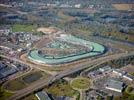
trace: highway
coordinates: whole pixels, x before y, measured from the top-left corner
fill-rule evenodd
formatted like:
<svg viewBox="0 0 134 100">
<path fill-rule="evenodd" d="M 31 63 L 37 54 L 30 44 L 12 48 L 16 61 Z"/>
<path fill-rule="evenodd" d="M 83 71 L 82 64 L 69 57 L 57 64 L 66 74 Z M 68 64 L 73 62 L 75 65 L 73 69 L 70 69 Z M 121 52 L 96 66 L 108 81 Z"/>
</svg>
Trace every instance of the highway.
<svg viewBox="0 0 134 100">
<path fill-rule="evenodd" d="M 74 68 L 71 68 L 67 70 L 61 72 L 54 76 L 52 76 L 47 80 L 40 80 L 36 82 L 34 83 L 36 84 L 30 85 L 30 86 L 23 89 L 19 91 L 9 98 L 9 100 L 18 100 L 23 97 L 33 92 L 43 88 L 44 86 L 50 84 L 56 80 L 57 80 L 69 75 L 81 70 L 88 68 L 89 66 L 101 64 L 111 60 L 117 59 L 128 56 L 133 55 L 134 55 L 134 52 L 130 52 L 132 53 L 120 53 L 116 54 L 103 57 L 97 58 L 99 59 L 89 60 L 89 61 L 74 65 Z M 93 66 L 92 68 L 94 68 Z"/>
<path fill-rule="evenodd" d="M 45 72 L 49 74 L 54 75 L 49 71 L 47 71 L 47 70 L 40 67 L 37 67 L 37 65 L 32 64 L 25 61 L 23 61 L 19 59 L 7 56 L 3 55 L 0 55 L 2 57 L 13 61 L 18 62 L 31 67 L 32 68 L 34 68 Z"/>
</svg>

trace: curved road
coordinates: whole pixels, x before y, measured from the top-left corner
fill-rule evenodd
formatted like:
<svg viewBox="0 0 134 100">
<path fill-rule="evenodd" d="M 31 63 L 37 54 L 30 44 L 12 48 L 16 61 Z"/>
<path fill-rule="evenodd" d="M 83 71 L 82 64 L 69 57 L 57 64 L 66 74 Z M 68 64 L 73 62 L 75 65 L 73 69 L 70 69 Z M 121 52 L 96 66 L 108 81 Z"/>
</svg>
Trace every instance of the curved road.
<svg viewBox="0 0 134 100">
<path fill-rule="evenodd" d="M 82 63 L 74 65 L 74 68 L 71 68 L 67 70 L 61 72 L 54 76 L 52 76 L 47 80 L 41 80 L 37 82 L 34 83 L 36 84 L 30 85 L 30 86 L 23 89 L 19 91 L 9 98 L 9 100 L 17 100 L 33 92 L 43 88 L 44 86 L 50 84 L 56 80 L 64 77 L 68 75 L 72 74 L 76 72 L 87 68 L 92 65 L 101 64 L 111 60 L 118 59 L 122 57 L 126 57 L 132 55 L 134 56 L 134 52 L 130 52 L 132 53 L 120 53 L 116 54 L 103 57 L 93 60 L 90 60 L 87 62 Z M 93 68 L 95 67 L 90 67 Z"/>
</svg>

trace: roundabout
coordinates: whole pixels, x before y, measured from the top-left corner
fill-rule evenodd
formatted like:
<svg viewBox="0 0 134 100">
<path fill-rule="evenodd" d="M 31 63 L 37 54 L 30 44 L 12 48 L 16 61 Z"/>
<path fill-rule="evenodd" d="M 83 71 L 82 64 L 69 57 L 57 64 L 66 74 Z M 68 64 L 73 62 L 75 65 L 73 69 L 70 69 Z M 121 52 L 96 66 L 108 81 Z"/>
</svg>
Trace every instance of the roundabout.
<svg viewBox="0 0 134 100">
<path fill-rule="evenodd" d="M 84 90 L 88 90 L 90 87 L 91 82 L 90 81 L 88 78 L 80 77 L 73 79 L 70 84 L 73 89 L 80 91 Z"/>
<path fill-rule="evenodd" d="M 44 45 L 39 50 L 38 48 L 34 49 L 29 52 L 28 57 L 32 62 L 35 62 L 43 64 L 51 64 L 49 65 L 57 64 L 61 64 L 70 62 L 82 59 L 83 58 L 85 58 L 100 55 L 104 53 L 105 51 L 105 47 L 103 45 L 93 42 L 88 41 L 75 37 L 71 35 L 63 34 L 59 34 L 52 40 L 48 43 L 44 43 Z"/>
<path fill-rule="evenodd" d="M 127 88 L 125 90 L 126 93 L 130 95 L 133 95 L 134 97 L 134 87 L 132 86 L 127 86 Z"/>
</svg>

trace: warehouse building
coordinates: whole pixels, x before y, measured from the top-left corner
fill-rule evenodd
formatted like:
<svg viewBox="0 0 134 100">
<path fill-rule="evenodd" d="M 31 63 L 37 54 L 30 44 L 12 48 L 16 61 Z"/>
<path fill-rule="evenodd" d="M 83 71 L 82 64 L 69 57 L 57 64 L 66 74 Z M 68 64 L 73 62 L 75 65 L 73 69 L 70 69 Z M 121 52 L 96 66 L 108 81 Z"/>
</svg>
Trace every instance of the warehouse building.
<svg viewBox="0 0 134 100">
<path fill-rule="evenodd" d="M 38 92 L 35 94 L 38 99 L 39 100 L 51 100 L 47 93 L 45 91 L 42 91 Z"/>
<path fill-rule="evenodd" d="M 113 69 L 109 66 L 106 66 L 98 69 L 102 72 L 111 72 L 112 70 Z"/>
<path fill-rule="evenodd" d="M 115 74 L 124 78 L 125 79 L 130 80 L 128 81 L 133 81 L 134 79 L 134 77 L 126 72 L 124 71 L 122 71 L 118 69 L 114 69 L 113 72 Z"/>
<path fill-rule="evenodd" d="M 133 81 L 134 77 L 131 75 L 127 74 L 122 76 L 124 77 L 122 78 L 129 80 L 129 81 Z"/>
<path fill-rule="evenodd" d="M 110 79 L 106 82 L 105 87 L 105 88 L 113 91 L 120 92 L 121 93 L 124 87 L 124 83 L 122 82 L 111 79 Z"/>
</svg>

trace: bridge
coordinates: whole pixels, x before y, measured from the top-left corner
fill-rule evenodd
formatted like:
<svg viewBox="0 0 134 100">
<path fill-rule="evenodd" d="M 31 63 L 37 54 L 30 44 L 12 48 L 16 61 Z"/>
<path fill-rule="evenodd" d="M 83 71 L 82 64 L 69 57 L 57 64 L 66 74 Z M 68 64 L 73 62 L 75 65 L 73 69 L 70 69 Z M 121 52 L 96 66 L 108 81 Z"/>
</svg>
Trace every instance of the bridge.
<svg viewBox="0 0 134 100">
<path fill-rule="evenodd" d="M 124 57 L 130 56 L 134 56 L 134 52 L 130 52 L 132 53 L 123 53 L 115 54 L 103 57 L 97 58 L 99 59 L 89 60 L 89 61 L 74 65 L 74 68 L 71 68 L 67 70 L 61 72 L 54 76 L 49 77 L 49 79 L 47 80 L 40 80 L 29 86 L 21 90 L 17 91 L 17 93 L 16 93 L 12 96 L 8 99 L 10 100 L 18 100 L 23 97 L 24 97 L 29 94 L 35 91 L 37 91 L 41 89 L 46 85 L 48 85 L 55 81 L 56 80 L 60 79 L 76 72 L 80 71 L 89 67 L 90 66 L 102 64 L 109 61 L 116 59 L 118 59 Z M 95 67 L 91 67 L 91 68 L 95 68 L 96 66 Z"/>
</svg>

